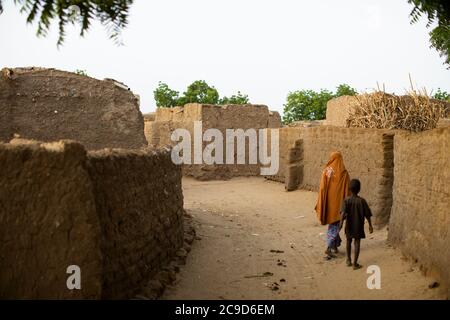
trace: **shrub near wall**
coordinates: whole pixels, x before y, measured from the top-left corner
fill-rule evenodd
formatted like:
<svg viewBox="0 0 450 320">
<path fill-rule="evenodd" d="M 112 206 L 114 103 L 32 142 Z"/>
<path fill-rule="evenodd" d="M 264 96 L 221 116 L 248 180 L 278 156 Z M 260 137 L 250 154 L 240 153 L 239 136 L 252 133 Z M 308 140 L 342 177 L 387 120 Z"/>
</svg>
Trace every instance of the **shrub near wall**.
<svg viewBox="0 0 450 320">
<path fill-rule="evenodd" d="M 394 202 L 389 227 L 389 240 L 395 245 L 401 248 L 405 255 L 417 259 L 423 270 L 430 275 L 439 276 L 448 290 L 450 283 L 450 184 L 450 127 L 436 129 L 417 134 L 396 134 L 394 141 L 394 173 L 393 198 Z"/>
</svg>

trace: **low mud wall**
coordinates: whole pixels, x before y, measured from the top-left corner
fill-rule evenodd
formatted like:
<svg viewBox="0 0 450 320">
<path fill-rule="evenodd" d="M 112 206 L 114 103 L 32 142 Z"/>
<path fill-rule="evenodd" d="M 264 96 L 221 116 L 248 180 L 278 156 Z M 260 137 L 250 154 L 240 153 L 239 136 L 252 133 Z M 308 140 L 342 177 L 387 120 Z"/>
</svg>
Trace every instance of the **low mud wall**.
<svg viewBox="0 0 450 320">
<path fill-rule="evenodd" d="M 402 133 L 396 135 L 394 139 L 394 167 L 393 204 L 389 228 L 389 239 L 393 244 L 401 249 L 405 255 L 418 262 L 426 274 L 440 278 L 450 295 L 450 245 L 450 171 L 449 167 L 450 157 L 450 126 L 417 134 Z"/>
<path fill-rule="evenodd" d="M 139 148 L 147 145 L 144 133 L 144 121 L 140 111 L 138 98 L 123 85 L 113 80 L 98 80 L 93 78 L 59 70 L 38 68 L 26 68 L 8 69 L 4 68 L 0 76 L 0 141 L 8 142 L 16 133 L 23 138 L 44 141 L 56 141 L 62 139 L 68 139 L 75 140 L 83 144 L 88 150 L 106 148 Z"/>
<path fill-rule="evenodd" d="M 125 151 L 116 150 L 90 152 L 88 156 L 88 170 L 93 184 L 97 211 L 101 228 L 101 250 L 103 254 L 103 280 L 104 288 L 102 294 L 103 298 L 133 297 L 136 288 L 144 287 L 150 278 L 174 257 L 175 253 L 183 244 L 183 229 L 182 225 L 183 203 L 181 184 L 181 168 L 172 163 L 169 152 L 163 151 L 152 152 L 142 151 Z"/>
<path fill-rule="evenodd" d="M 351 178 L 358 178 L 361 182 L 361 196 L 367 200 L 374 214 L 374 222 L 380 226 L 388 223 L 392 201 L 393 161 L 393 139 L 394 133 L 386 130 L 351 128 L 342 128 L 330 126 L 309 127 L 311 128 L 291 127 L 285 127 L 280 130 L 280 169 L 278 175 L 270 178 L 284 183 L 287 177 L 292 175 L 292 169 L 301 170 L 298 187 L 314 190 L 318 190 L 322 171 L 332 151 L 340 151 L 343 155 L 345 165 Z M 289 160 L 290 149 L 295 146 L 297 140 L 298 156 L 294 157 L 294 162 Z"/>
<path fill-rule="evenodd" d="M 130 151 L 126 150 L 107 150 L 87 153 L 81 144 L 68 141 L 41 143 L 18 139 L 9 144 L 0 144 L 0 238 L 0 298 L 9 299 L 17 298 L 66 299 L 130 298 L 175 255 L 175 251 L 183 244 L 181 169 L 172 163 L 169 152 L 165 150 Z M 65 282 L 69 276 L 66 272 L 69 265 L 78 265 L 81 270 L 81 290 L 69 290 Z"/>
</svg>

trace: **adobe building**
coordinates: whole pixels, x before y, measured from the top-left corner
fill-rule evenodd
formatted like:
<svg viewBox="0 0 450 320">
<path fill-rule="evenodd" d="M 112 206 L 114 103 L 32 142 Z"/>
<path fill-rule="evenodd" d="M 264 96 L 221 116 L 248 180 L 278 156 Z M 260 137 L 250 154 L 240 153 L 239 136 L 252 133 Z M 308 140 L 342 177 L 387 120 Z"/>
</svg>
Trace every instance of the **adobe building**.
<svg viewBox="0 0 450 320">
<path fill-rule="evenodd" d="M 147 145 L 144 133 L 144 124 L 142 115 L 139 109 L 139 98 L 130 91 L 125 85 L 112 79 L 104 80 L 99 80 L 86 76 L 54 69 L 36 68 L 4 68 L 0 76 L 0 141 L 7 142 L 16 135 L 28 139 L 33 139 L 41 141 L 54 141 L 62 139 L 68 139 L 75 140 L 83 144 L 88 150 L 106 148 L 140 148 Z"/>
</svg>

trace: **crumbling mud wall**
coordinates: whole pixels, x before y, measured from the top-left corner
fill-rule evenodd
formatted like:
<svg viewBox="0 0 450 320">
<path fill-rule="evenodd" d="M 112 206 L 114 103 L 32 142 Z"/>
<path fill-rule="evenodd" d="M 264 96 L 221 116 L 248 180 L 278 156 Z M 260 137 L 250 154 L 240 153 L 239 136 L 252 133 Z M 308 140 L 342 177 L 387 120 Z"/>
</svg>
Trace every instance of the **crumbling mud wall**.
<svg viewBox="0 0 450 320">
<path fill-rule="evenodd" d="M 0 242 L 0 298 L 49 298 L 53 299 L 70 298 L 84 299 L 113 298 L 130 298 L 175 255 L 175 251 L 183 244 L 181 169 L 173 165 L 168 150 L 146 150 L 136 151 L 112 149 L 87 153 L 81 144 L 73 142 L 40 143 L 19 139 L 10 144 L 0 144 Z M 68 290 L 66 268 L 74 264 L 81 268 L 81 290 Z"/>
<path fill-rule="evenodd" d="M 220 106 L 216 105 L 198 104 L 188 104 L 183 107 L 167 108 L 158 108 L 156 112 L 155 121 L 146 121 L 146 136 L 150 145 L 159 146 L 172 145 L 176 144 L 171 139 L 171 135 L 174 130 L 179 128 L 188 130 L 192 138 L 192 151 L 194 144 L 194 121 L 202 121 L 202 134 L 209 129 L 218 129 L 222 134 L 225 139 L 226 135 L 226 129 L 253 129 L 257 130 L 265 128 L 277 128 L 281 127 L 281 119 L 279 113 L 269 111 L 267 106 L 261 105 L 226 105 Z M 237 164 L 237 154 L 235 149 L 234 156 L 235 159 L 234 164 L 194 164 L 193 157 L 190 165 L 186 163 L 183 167 L 183 173 L 194 177 L 201 180 L 220 179 L 226 179 L 235 176 L 251 176 L 260 174 L 260 164 L 249 164 L 248 158 L 249 148 L 248 137 L 245 142 L 246 154 L 246 159 L 245 164 Z M 226 157 L 225 140 L 224 143 L 223 148 L 224 162 Z M 202 142 L 202 151 L 209 142 Z M 235 139 L 235 147 L 237 143 Z"/>
<path fill-rule="evenodd" d="M 0 83 L 0 142 L 6 142 L 10 140 L 13 136 L 13 132 L 12 123 L 13 121 L 12 116 L 11 105 L 6 101 L 5 97 L 5 93 L 2 88 L 1 85 L 1 81 Z"/>
<path fill-rule="evenodd" d="M 450 157 L 450 127 L 446 127 L 415 134 L 406 133 L 396 134 L 394 141 L 394 173 L 393 198 L 394 202 L 389 227 L 389 240 L 396 246 L 400 247 L 403 253 L 419 263 L 426 274 L 439 277 L 446 288 L 450 289 L 450 210 L 450 171 L 449 167 Z"/>
<path fill-rule="evenodd" d="M 388 223 L 392 202 L 393 164 L 393 132 L 386 130 L 351 128 L 344 128 L 329 126 L 319 126 L 307 128 L 296 127 L 290 128 L 281 128 L 280 133 L 280 167 L 279 174 L 272 178 L 290 185 L 290 190 L 294 189 L 291 182 L 285 180 L 293 174 L 291 170 L 296 170 L 296 174 L 301 176 L 298 187 L 313 190 L 318 190 L 322 171 L 327 162 L 332 151 L 340 151 L 343 155 L 345 165 L 351 178 L 356 178 L 360 179 L 362 186 L 360 195 L 367 199 L 374 215 L 374 223 L 380 226 Z M 290 160 L 294 146 L 302 147 L 294 161 Z"/>
<path fill-rule="evenodd" d="M 279 169 L 277 174 L 270 176 L 266 176 L 267 179 L 277 181 L 284 183 L 288 174 L 287 170 L 289 165 L 289 160 L 288 158 L 290 149 L 295 147 L 295 142 L 303 137 L 303 134 L 306 128 L 302 126 L 296 126 L 294 127 L 284 127 L 279 129 Z"/>
<path fill-rule="evenodd" d="M 16 133 L 24 138 L 45 141 L 53 141 L 63 139 L 69 139 L 81 142 L 87 149 L 116 148 L 139 148 L 147 145 L 144 133 L 144 124 L 137 97 L 123 85 L 113 80 L 106 80 L 102 81 L 85 76 L 53 69 L 33 68 L 19 68 L 15 69 L 3 69 L 0 78 L 0 141 L 8 142 Z"/>
<path fill-rule="evenodd" d="M 86 151 L 80 144 L 65 142 L 42 144 L 34 142 L 17 141 L 12 144 L 0 144 L 0 299 L 59 299 L 100 298 L 102 287 L 102 257 L 100 249 L 100 228 L 91 181 L 87 171 L 83 167 L 86 160 Z M 68 290 L 66 283 L 68 275 L 66 271 L 69 265 L 78 265 L 82 270 L 82 290 Z"/>
<path fill-rule="evenodd" d="M 165 264 L 169 263 L 183 243 L 183 201 L 181 185 L 181 168 L 172 163 L 169 151 L 147 151 L 134 151 L 115 150 L 89 152 L 89 163 L 88 170 L 93 183 L 97 209 L 102 231 L 101 248 L 104 257 L 103 266 L 103 298 L 134 297 L 136 288 L 143 288 L 151 277 L 155 275 Z"/>
</svg>

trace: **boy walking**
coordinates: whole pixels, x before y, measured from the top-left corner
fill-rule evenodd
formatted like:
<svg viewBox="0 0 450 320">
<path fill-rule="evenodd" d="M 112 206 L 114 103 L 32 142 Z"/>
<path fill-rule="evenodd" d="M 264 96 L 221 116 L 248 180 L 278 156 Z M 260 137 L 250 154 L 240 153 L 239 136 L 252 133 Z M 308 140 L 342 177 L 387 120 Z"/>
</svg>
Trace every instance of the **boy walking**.
<svg viewBox="0 0 450 320">
<path fill-rule="evenodd" d="M 358 263 L 360 248 L 360 240 L 365 238 L 364 225 L 365 219 L 367 219 L 369 226 L 369 232 L 372 233 L 373 229 L 371 221 L 371 211 L 365 199 L 358 196 L 360 189 L 360 181 L 357 179 L 352 179 L 349 184 L 349 188 L 352 194 L 342 202 L 341 209 L 341 219 L 339 227 L 341 230 L 345 219 L 346 223 L 345 232 L 347 240 L 347 244 L 346 248 L 347 252 L 347 266 L 353 266 L 354 271 L 362 267 Z M 351 255 L 351 246 L 354 239 L 354 258 L 352 264 Z"/>
</svg>

